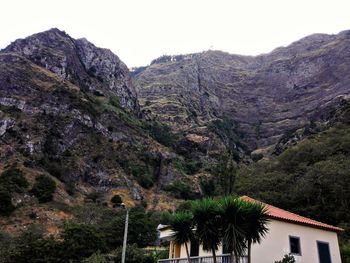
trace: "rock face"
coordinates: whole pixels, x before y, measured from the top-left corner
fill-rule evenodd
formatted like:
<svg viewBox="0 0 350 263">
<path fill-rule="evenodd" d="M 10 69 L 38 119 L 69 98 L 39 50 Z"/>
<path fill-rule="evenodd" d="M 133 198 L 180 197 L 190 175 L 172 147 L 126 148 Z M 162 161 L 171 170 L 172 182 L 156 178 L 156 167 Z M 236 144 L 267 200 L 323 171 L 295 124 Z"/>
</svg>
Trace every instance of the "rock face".
<svg viewBox="0 0 350 263">
<path fill-rule="evenodd" d="M 14 52 L 22 56 L 27 58 L 34 63 L 49 70 L 65 80 L 69 81 L 81 87 L 85 90 L 100 96 L 115 96 L 120 100 L 120 105 L 137 113 L 139 109 L 135 91 L 131 83 L 128 70 L 125 64 L 114 54 L 109 50 L 96 47 L 85 39 L 80 39 L 76 40 L 72 38 L 64 32 L 57 29 L 51 29 L 51 30 L 33 35 L 24 39 L 17 40 L 4 49 L 3 52 Z"/>
<path fill-rule="evenodd" d="M 312 35 L 294 43 L 287 47 L 279 48 L 270 53 L 254 57 L 233 55 L 218 51 L 209 51 L 195 54 L 175 56 L 164 56 L 153 61 L 150 66 L 135 71 L 133 77 L 142 110 L 148 119 L 155 119 L 168 124 L 176 131 L 188 131 L 205 125 L 212 120 L 221 119 L 225 116 L 237 123 L 237 132 L 242 134 L 242 141 L 252 150 L 273 145 L 288 131 L 295 130 L 308 126 L 312 122 L 321 120 L 328 114 L 329 110 L 337 106 L 350 92 L 350 31 L 345 31 L 335 35 L 328 35 L 320 34 Z"/>
<path fill-rule="evenodd" d="M 176 157 L 175 153 L 170 154 L 168 149 L 150 137 L 140 116 L 139 106 L 127 67 L 109 50 L 98 48 L 85 39 L 76 40 L 58 29 L 52 29 L 23 39 L 17 40 L 0 52 L 0 172 L 13 163 L 38 174 L 43 173 L 50 174 L 63 185 L 73 185 L 77 192 L 84 195 L 92 191 L 101 191 L 107 196 L 113 192 L 123 191 L 125 200 L 141 200 L 145 198 L 145 191 L 160 182 L 161 186 L 168 184 L 172 180 L 184 177 L 171 163 L 171 159 Z M 168 155 L 172 156 L 160 170 L 159 158 Z M 69 200 L 68 196 L 64 201 Z M 65 193 L 65 189 L 60 190 Z"/>
</svg>

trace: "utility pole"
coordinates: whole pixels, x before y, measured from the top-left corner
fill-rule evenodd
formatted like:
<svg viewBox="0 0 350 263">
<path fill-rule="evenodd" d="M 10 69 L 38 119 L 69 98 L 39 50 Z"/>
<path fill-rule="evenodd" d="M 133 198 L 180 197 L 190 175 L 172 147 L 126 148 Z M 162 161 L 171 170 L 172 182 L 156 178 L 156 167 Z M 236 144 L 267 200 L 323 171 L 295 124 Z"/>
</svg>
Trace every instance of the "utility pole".
<svg viewBox="0 0 350 263">
<path fill-rule="evenodd" d="M 126 217 L 125 222 L 124 237 L 123 242 L 122 255 L 122 259 L 121 263 L 125 263 L 126 249 L 127 241 L 128 227 L 129 213 L 129 209 L 125 206 L 126 205 L 122 203 L 121 205 L 126 209 Z"/>
</svg>

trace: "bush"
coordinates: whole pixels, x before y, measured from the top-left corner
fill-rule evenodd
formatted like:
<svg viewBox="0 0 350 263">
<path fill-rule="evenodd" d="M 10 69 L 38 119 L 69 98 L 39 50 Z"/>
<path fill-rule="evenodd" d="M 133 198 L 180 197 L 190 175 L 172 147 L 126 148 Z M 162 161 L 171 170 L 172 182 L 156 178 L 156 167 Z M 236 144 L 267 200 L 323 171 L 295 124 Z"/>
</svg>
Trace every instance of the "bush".
<svg viewBox="0 0 350 263">
<path fill-rule="evenodd" d="M 203 196 L 214 196 L 216 193 L 216 182 L 211 177 L 210 179 L 206 178 L 201 178 L 200 182 L 200 186 L 202 191 Z"/>
<path fill-rule="evenodd" d="M 144 251 L 142 249 L 138 248 L 136 244 L 134 244 L 128 246 L 126 252 L 126 258 L 125 263 L 145 263 L 154 262 L 154 261 L 150 259 L 150 257 L 146 255 Z M 121 262 L 122 251 L 122 247 L 118 247 L 116 251 L 116 255 L 115 262 L 117 263 Z"/>
<path fill-rule="evenodd" d="M 174 166 L 179 170 L 185 173 L 186 174 L 191 175 L 195 174 L 201 169 L 203 165 L 202 162 L 196 160 L 192 160 L 186 159 L 185 160 L 179 159 L 175 159 L 174 162 Z"/>
<path fill-rule="evenodd" d="M 120 205 L 122 203 L 122 199 L 119 195 L 115 195 L 111 198 L 111 202 L 116 205 Z"/>
<path fill-rule="evenodd" d="M 175 181 L 165 187 L 164 190 L 167 191 L 171 192 L 175 198 L 184 199 L 194 199 L 195 196 L 194 195 L 190 186 L 187 184 L 181 181 L 177 180 L 178 181 Z"/>
<path fill-rule="evenodd" d="M 154 183 L 154 179 L 152 175 L 150 173 L 147 167 L 139 165 L 133 165 L 130 167 L 131 171 L 132 175 L 133 175 L 138 183 L 144 188 L 148 189 L 152 187 Z"/>
<path fill-rule="evenodd" d="M 31 263 L 32 262 L 42 263 L 46 262 L 55 263 L 61 263 L 66 262 L 63 260 L 64 250 L 60 247 L 61 244 L 52 237 L 44 237 L 44 230 L 40 226 L 36 225 L 30 225 L 26 231 L 22 233 L 19 237 L 13 238 L 9 242 L 13 244 L 9 246 L 7 253 L 7 262 L 12 263 L 27 263 L 29 258 Z"/>
<path fill-rule="evenodd" d="M 88 193 L 86 197 L 88 198 L 86 199 L 93 201 L 95 203 L 99 203 L 101 200 L 103 196 L 101 192 L 94 191 L 89 193 Z"/>
<path fill-rule="evenodd" d="M 99 250 L 103 251 L 105 247 L 102 237 L 94 226 L 85 224 L 78 224 L 73 223 L 65 225 L 63 232 L 61 233 L 61 237 L 63 240 L 63 246 L 66 250 L 66 254 L 69 259 L 80 259 L 86 257 L 90 257 L 91 255 Z"/>
<path fill-rule="evenodd" d="M 168 126 L 155 121 L 153 122 L 149 122 L 145 123 L 144 127 L 151 137 L 160 143 L 166 146 L 170 147 L 174 145 L 177 138 L 176 137 L 171 131 L 171 130 Z"/>
<path fill-rule="evenodd" d="M 275 261 L 275 263 L 294 263 L 296 262 L 294 257 L 292 256 L 294 255 L 289 254 L 285 254 L 287 255 L 284 255 L 283 259 L 279 261 Z"/>
<path fill-rule="evenodd" d="M 0 215 L 7 216 L 11 214 L 15 209 L 14 205 L 12 203 L 11 196 L 7 189 L 1 188 L 0 189 Z"/>
<path fill-rule="evenodd" d="M 71 181 L 67 182 L 65 185 L 65 189 L 67 193 L 71 196 L 74 196 L 76 192 L 76 190 L 75 183 Z"/>
<path fill-rule="evenodd" d="M 154 245 L 156 238 L 156 229 L 158 222 L 153 221 L 150 214 L 146 214 L 144 208 L 138 206 L 131 209 L 129 213 L 128 244 L 136 244 L 140 247 L 145 247 L 149 245 Z M 105 224 L 104 224 L 99 227 L 99 231 L 106 234 L 104 236 L 107 247 L 112 249 L 116 247 L 121 246 L 123 242 L 124 229 L 125 223 L 125 215 L 126 211 L 124 209 L 121 215 L 116 216 L 111 220 Z"/>
<path fill-rule="evenodd" d="M 340 246 L 340 249 L 342 261 L 344 263 L 350 263 L 350 244 L 344 244 Z"/>
<path fill-rule="evenodd" d="M 109 261 L 107 261 L 105 256 L 98 251 L 99 252 L 97 252 L 93 254 L 88 258 L 82 261 L 82 263 L 109 263 Z"/>
<path fill-rule="evenodd" d="M 54 180 L 50 177 L 45 175 L 40 175 L 40 176 L 36 178 L 36 182 L 35 182 L 31 191 L 38 199 L 40 203 L 42 203 L 50 201 L 53 199 L 53 193 L 55 192 L 56 188 L 56 184 Z"/>
<path fill-rule="evenodd" d="M 28 182 L 24 176 L 22 171 L 15 167 L 11 167 L 3 172 L 0 177 L 0 186 L 1 186 L 11 192 L 21 192 L 26 189 L 29 185 Z"/>
<path fill-rule="evenodd" d="M 191 212 L 192 206 L 192 205 L 191 201 L 184 201 L 180 203 L 176 208 L 176 212 Z"/>
</svg>

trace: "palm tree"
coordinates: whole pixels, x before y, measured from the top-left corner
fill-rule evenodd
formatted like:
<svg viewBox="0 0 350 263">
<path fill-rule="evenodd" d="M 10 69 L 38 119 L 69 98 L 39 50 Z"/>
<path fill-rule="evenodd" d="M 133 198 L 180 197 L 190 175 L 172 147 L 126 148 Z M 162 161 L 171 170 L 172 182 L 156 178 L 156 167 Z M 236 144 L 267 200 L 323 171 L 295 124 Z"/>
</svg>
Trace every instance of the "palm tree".
<svg viewBox="0 0 350 263">
<path fill-rule="evenodd" d="M 216 256 L 216 251 L 220 243 L 221 236 L 220 235 L 220 219 L 220 208 L 217 202 L 216 202 L 211 198 L 206 198 L 204 199 L 195 201 L 192 204 L 193 219 L 196 230 L 195 232 L 197 237 L 199 241 L 202 245 L 205 251 L 211 251 L 213 255 L 213 259 L 214 263 L 217 263 Z"/>
<path fill-rule="evenodd" d="M 173 232 L 174 241 L 177 245 L 181 245 L 183 244 L 185 245 L 188 262 L 189 263 L 191 262 L 190 256 L 188 248 L 188 242 L 190 242 L 193 238 L 193 224 L 192 222 L 193 216 L 191 213 L 187 212 L 179 212 L 175 214 L 174 214 L 172 219 L 170 223 L 170 226 Z"/>
<path fill-rule="evenodd" d="M 248 249 L 248 263 L 251 263 L 251 243 L 260 243 L 262 238 L 266 235 L 268 231 L 267 224 L 269 220 L 267 210 L 263 204 L 258 202 L 249 202 L 245 201 L 244 209 L 245 219 L 244 230 L 245 240 L 247 241 Z"/>
<path fill-rule="evenodd" d="M 245 207 L 245 202 L 239 199 L 232 196 L 220 198 L 220 203 L 222 214 L 222 229 L 223 243 L 225 250 L 230 251 L 231 255 L 231 262 L 233 262 L 233 254 L 235 257 L 238 263 L 239 257 L 243 256 L 244 252 L 246 248 L 245 231 L 245 215 L 246 215 L 244 207 Z"/>
</svg>

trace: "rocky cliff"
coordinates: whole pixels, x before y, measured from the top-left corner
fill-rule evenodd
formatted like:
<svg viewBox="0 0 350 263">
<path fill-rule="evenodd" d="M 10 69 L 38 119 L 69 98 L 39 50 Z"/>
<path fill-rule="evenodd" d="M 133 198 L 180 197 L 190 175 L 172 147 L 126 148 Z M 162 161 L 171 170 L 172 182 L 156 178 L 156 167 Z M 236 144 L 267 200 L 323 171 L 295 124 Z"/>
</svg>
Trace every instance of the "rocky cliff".
<svg viewBox="0 0 350 263">
<path fill-rule="evenodd" d="M 113 95 L 118 97 L 120 102 L 121 106 L 137 112 L 139 108 L 134 88 L 133 88 L 127 67 L 118 57 L 109 50 L 96 47 L 85 39 L 80 39 L 76 40 L 72 38 L 63 31 L 56 29 L 51 30 L 33 35 L 24 39 L 17 40 L 4 49 L 2 52 L 13 52 L 22 56 L 28 59 L 32 62 L 54 73 L 61 78 L 79 86 L 83 91 L 91 93 L 98 96 L 106 96 Z"/>
<path fill-rule="evenodd" d="M 16 208 L 12 216 L 18 221 L 0 216 L 0 222 L 4 229 L 15 232 L 21 230 L 34 221 L 48 226 L 52 233 L 57 232 L 57 226 L 70 217 L 67 209 L 88 200 L 90 195 L 99 196 L 99 202 L 111 206 L 110 199 L 115 194 L 119 194 L 124 202 L 130 204 L 143 202 L 150 208 L 169 207 L 174 201 L 160 190 L 176 179 L 188 180 L 188 176 L 175 167 L 173 160 L 178 158 L 175 153 L 152 137 L 150 130 L 157 129 L 141 120 L 139 106 L 127 67 L 109 50 L 98 48 L 84 39 L 76 40 L 56 28 L 14 42 L 0 52 L 0 173 L 14 167 L 22 171 L 29 183 L 29 189 L 11 194 L 12 202 Z M 40 204 L 29 190 L 38 176 L 45 174 L 54 179 L 58 187 L 52 205 Z M 35 214 L 37 218 L 28 219 L 28 214 Z"/>
<path fill-rule="evenodd" d="M 331 109 L 341 104 L 343 99 L 347 99 L 350 92 L 350 78 L 348 73 L 350 69 L 350 31 L 345 31 L 335 35 L 328 35 L 320 34 L 312 35 L 293 43 L 289 46 L 276 49 L 270 53 L 261 55 L 255 57 L 234 55 L 218 51 L 208 51 L 194 54 L 175 56 L 164 56 L 155 60 L 148 66 L 134 72 L 134 80 L 142 110 L 148 118 L 155 119 L 168 124 L 176 131 L 184 131 L 188 133 L 196 133 L 195 129 L 206 126 L 213 120 L 228 118 L 236 123 L 235 134 L 241 134 L 240 141 L 248 146 L 250 151 L 261 148 L 272 146 L 280 140 L 286 132 L 294 131 L 307 126 L 311 123 L 324 120 Z"/>
</svg>

